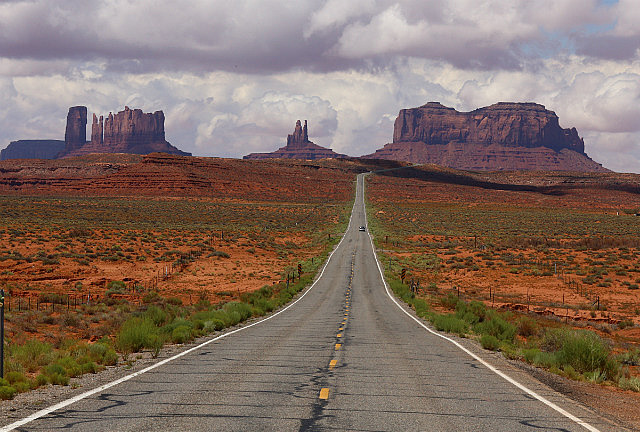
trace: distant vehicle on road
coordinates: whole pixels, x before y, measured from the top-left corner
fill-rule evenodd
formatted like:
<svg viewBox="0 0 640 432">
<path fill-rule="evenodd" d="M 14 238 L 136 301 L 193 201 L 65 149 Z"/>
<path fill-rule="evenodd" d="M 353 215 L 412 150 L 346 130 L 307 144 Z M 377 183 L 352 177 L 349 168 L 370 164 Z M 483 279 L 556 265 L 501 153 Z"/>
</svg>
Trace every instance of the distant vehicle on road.
<svg viewBox="0 0 640 432">
<path fill-rule="evenodd" d="M 359 231 L 365 231 L 366 230 L 364 226 L 360 226 L 359 229 Z"/>
</svg>

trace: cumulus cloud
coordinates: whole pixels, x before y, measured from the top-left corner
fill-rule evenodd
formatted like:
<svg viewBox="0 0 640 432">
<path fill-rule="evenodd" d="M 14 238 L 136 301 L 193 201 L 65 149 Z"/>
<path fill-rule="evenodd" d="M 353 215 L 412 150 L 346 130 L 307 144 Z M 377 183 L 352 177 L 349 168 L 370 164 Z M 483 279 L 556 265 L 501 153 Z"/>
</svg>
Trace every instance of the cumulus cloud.
<svg viewBox="0 0 640 432">
<path fill-rule="evenodd" d="M 165 110 L 167 140 L 196 155 L 237 157 L 253 151 L 269 151 L 282 146 L 296 119 L 309 119 L 310 137 L 316 143 L 350 155 L 369 154 L 390 140 L 397 110 L 435 101 L 466 111 L 501 101 L 535 101 L 558 113 L 562 127 L 576 127 L 585 138 L 587 152 L 611 168 L 631 171 L 640 155 L 639 101 L 640 97 L 640 12 L 635 1 L 559 0 L 382 0 L 267 2 L 256 0 L 140 0 L 70 1 L 12 0 L 0 4 L 0 146 L 19 138 L 62 138 L 67 107 L 80 104 L 99 114 L 122 110 L 125 104 L 148 111 Z M 631 154 L 629 158 L 617 158 L 618 151 Z"/>
<path fill-rule="evenodd" d="M 589 26 L 615 24 L 615 29 L 601 37 L 634 38 L 638 36 L 633 1 L 622 1 L 606 8 L 596 0 L 528 0 L 501 1 L 449 0 L 402 1 L 380 0 L 275 2 L 252 0 L 222 1 L 128 0 L 47 2 L 43 0 L 6 2 L 0 3 L 0 56 L 12 59 L 105 61 L 110 70 L 139 73 L 163 70 L 187 70 L 197 73 L 220 70 L 254 73 L 280 72 L 298 68 L 323 71 L 368 66 L 373 55 L 380 61 L 399 55 L 446 61 L 463 68 L 519 68 L 528 60 L 530 47 L 540 45 L 549 47 L 550 31 L 566 38 L 589 42 L 590 47 L 596 46 L 600 35 L 588 32 Z"/>
</svg>

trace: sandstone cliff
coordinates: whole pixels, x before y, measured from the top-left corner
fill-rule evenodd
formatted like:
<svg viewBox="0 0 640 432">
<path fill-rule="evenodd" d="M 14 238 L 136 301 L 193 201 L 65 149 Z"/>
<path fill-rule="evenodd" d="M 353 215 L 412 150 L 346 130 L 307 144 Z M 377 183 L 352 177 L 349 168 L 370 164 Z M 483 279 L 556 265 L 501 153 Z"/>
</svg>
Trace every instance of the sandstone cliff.
<svg viewBox="0 0 640 432">
<path fill-rule="evenodd" d="M 65 148 L 65 142 L 60 140 L 20 140 L 16 141 L 13 141 L 4 149 L 0 151 L 0 160 L 17 159 L 53 159 Z"/>
<path fill-rule="evenodd" d="M 68 153 L 83 147 L 86 143 L 87 108 L 83 106 L 70 107 L 68 112 L 65 135 L 65 153 Z"/>
<path fill-rule="evenodd" d="M 93 115 L 91 138 L 90 142 L 85 141 L 83 145 L 78 145 L 79 141 L 86 138 L 86 107 L 74 107 L 70 109 L 67 121 L 67 133 L 65 137 L 66 145 L 65 150 L 59 157 L 70 157 L 84 155 L 92 153 L 114 153 L 145 154 L 160 152 L 185 156 L 191 154 L 182 151 L 168 143 L 165 138 L 164 121 L 164 114 L 161 110 L 153 113 L 144 113 L 139 109 L 131 110 L 128 106 L 122 111 L 115 114 L 110 113 L 107 117 Z M 76 113 L 78 108 L 84 108 L 84 117 Z M 84 138 L 77 132 L 78 128 L 85 132 Z M 83 121 L 82 127 L 78 125 Z"/>
<path fill-rule="evenodd" d="M 500 103 L 466 113 L 457 111 L 434 101 L 421 107 L 401 110 L 394 124 L 393 142 L 365 158 L 401 160 L 416 163 L 432 163 L 459 169 L 478 170 L 549 170 L 572 171 L 607 171 L 603 167 L 592 160 L 584 153 L 584 144 L 575 128 L 561 129 L 557 114 L 536 103 Z"/>
<path fill-rule="evenodd" d="M 289 134 L 287 138 L 287 145 L 269 153 L 252 153 L 243 157 L 243 159 L 272 159 L 276 158 L 291 159 L 299 159 L 312 160 L 330 158 L 344 158 L 349 156 L 336 153 L 332 150 L 315 144 L 308 139 L 308 133 L 307 122 L 305 119 L 304 127 L 298 119 L 293 134 Z"/>
</svg>

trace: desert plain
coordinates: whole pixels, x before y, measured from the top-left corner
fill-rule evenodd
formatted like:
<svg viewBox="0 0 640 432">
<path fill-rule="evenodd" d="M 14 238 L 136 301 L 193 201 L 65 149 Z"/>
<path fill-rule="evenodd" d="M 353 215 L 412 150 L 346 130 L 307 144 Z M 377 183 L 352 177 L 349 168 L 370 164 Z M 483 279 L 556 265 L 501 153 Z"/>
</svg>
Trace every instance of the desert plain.
<svg viewBox="0 0 640 432">
<path fill-rule="evenodd" d="M 389 281 L 411 287 L 413 298 L 422 300 L 434 314 L 455 314 L 459 303 L 481 302 L 487 309 L 498 311 L 517 331 L 511 345 L 492 347 L 522 361 L 522 352 L 548 329 L 564 327 L 595 332 L 620 360 L 620 376 L 632 384 L 639 379 L 640 337 L 640 237 L 640 178 L 635 175 L 608 173 L 466 172 L 429 165 L 416 166 L 392 161 L 342 160 L 298 161 L 247 161 L 152 154 L 148 156 L 96 155 L 53 161 L 7 162 L 0 163 L 0 285 L 6 292 L 6 332 L 10 347 L 6 366 L 21 392 L 50 383 L 66 383 L 75 376 L 117 365 L 130 364 L 144 352 L 157 353 L 163 343 L 182 343 L 276 309 L 307 285 L 346 227 L 353 198 L 355 174 L 368 171 L 366 195 L 370 229 Z M 604 374 L 589 379 L 561 368 L 553 371 L 565 377 L 587 381 L 611 398 L 638 398 L 632 388 L 619 388 Z M 154 338 L 133 343 L 122 336 L 132 324 L 152 323 Z M 101 346 L 109 355 L 92 355 L 91 346 Z M 58 378 L 51 364 L 65 365 Z M 480 338 L 467 330 L 465 337 Z"/>
</svg>

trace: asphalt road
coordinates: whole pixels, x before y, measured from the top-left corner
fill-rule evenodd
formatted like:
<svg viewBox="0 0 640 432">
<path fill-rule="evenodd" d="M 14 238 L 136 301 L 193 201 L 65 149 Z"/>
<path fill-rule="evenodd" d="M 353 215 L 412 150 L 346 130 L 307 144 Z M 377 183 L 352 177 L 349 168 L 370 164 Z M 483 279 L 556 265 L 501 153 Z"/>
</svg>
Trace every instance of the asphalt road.
<svg viewBox="0 0 640 432">
<path fill-rule="evenodd" d="M 317 282 L 292 306 L 269 319 L 215 341 L 154 369 L 22 425 L 18 430 L 41 431 L 175 431 L 331 430 L 384 431 L 550 431 L 621 430 L 528 377 L 523 373 L 476 347 L 471 349 L 527 388 L 522 389 L 500 376 L 447 340 L 431 333 L 399 308 L 386 292 L 368 233 L 358 231 L 359 225 L 366 225 L 360 176 L 356 201 L 350 226 Z M 543 403 L 535 397 L 540 396 L 586 423 L 581 424 Z"/>
</svg>

